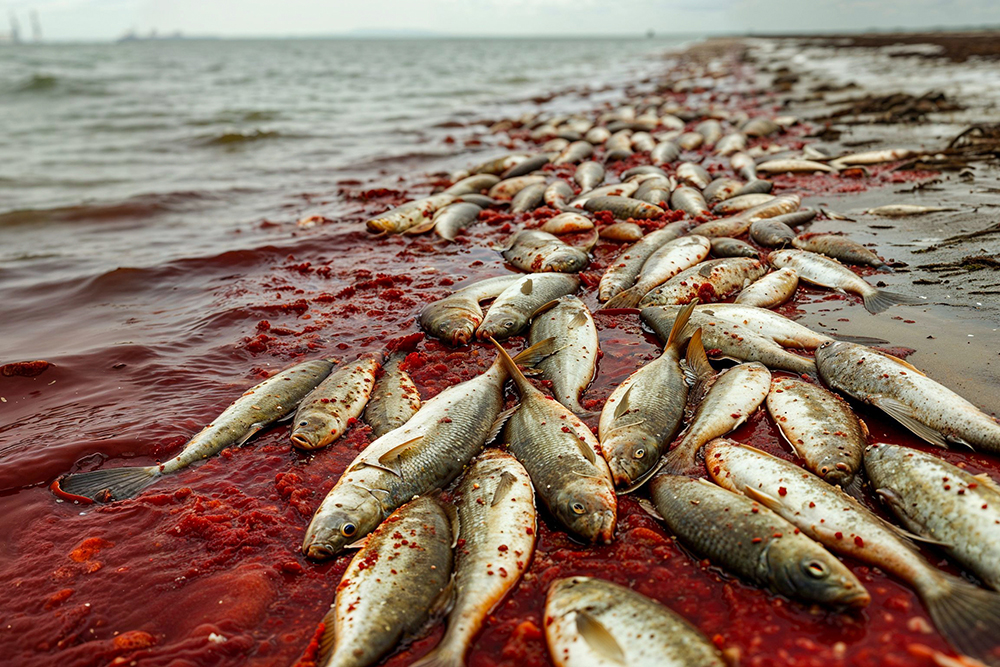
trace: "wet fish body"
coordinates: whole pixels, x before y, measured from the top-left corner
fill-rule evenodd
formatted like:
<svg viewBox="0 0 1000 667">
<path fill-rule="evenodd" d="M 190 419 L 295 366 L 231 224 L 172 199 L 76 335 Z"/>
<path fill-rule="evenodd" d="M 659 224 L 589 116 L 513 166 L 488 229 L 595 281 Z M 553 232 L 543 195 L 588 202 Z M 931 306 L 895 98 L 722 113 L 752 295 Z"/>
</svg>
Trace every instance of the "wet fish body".
<svg viewBox="0 0 1000 667">
<path fill-rule="evenodd" d="M 634 286 L 622 291 L 607 302 L 606 308 L 634 308 L 648 292 L 682 272 L 698 264 L 708 256 L 711 246 L 707 238 L 695 235 L 688 235 L 669 241 L 653 252 L 643 264 Z"/>
<path fill-rule="evenodd" d="M 791 245 L 796 235 L 794 231 L 786 224 L 771 218 L 765 218 L 754 221 L 749 228 L 750 237 L 758 244 L 770 248 L 776 248 L 785 247 Z"/>
<path fill-rule="evenodd" d="M 584 193 L 598 186 L 604 180 L 605 172 L 603 165 L 593 161 L 585 161 L 580 164 L 574 173 L 574 181 L 579 185 Z"/>
<path fill-rule="evenodd" d="M 576 275 L 556 273 L 538 273 L 522 276 L 503 291 L 494 302 L 476 333 L 477 337 L 482 340 L 492 337 L 498 339 L 506 338 L 521 332 L 527 327 L 531 319 L 541 307 L 561 297 L 575 292 L 581 282 Z"/>
<path fill-rule="evenodd" d="M 645 295 L 639 303 L 638 307 L 685 304 L 698 297 L 703 301 L 721 299 L 762 276 L 767 270 L 759 260 L 748 258 L 724 258 L 704 262 L 681 272 Z"/>
<path fill-rule="evenodd" d="M 369 231 L 375 233 L 402 233 L 415 226 L 426 221 L 439 209 L 455 201 L 456 196 L 443 193 L 410 202 L 368 220 L 366 224 Z"/>
<path fill-rule="evenodd" d="M 334 371 L 301 401 L 292 421 L 291 441 L 297 448 L 309 450 L 325 447 L 339 438 L 352 422 L 360 417 L 372 393 L 380 363 L 373 358 L 363 358 Z"/>
<path fill-rule="evenodd" d="M 576 163 L 588 159 L 593 153 L 594 147 L 590 142 L 583 140 L 571 142 L 552 162 L 557 165 L 571 163 Z"/>
<path fill-rule="evenodd" d="M 565 212 L 551 218 L 544 223 L 539 229 L 544 232 L 552 234 L 562 234 L 589 230 L 594 228 L 594 224 L 591 219 L 577 213 L 569 212 Z"/>
<path fill-rule="evenodd" d="M 579 396 L 589 385 L 595 374 L 599 348 L 598 333 L 589 309 L 581 300 L 573 296 L 559 297 L 555 306 L 534 318 L 530 329 L 529 342 L 533 344 L 549 338 L 554 338 L 556 352 L 536 365 L 542 372 L 542 377 L 552 382 L 552 393 L 559 402 L 576 414 L 583 414 L 587 412 L 579 403 Z"/>
<path fill-rule="evenodd" d="M 553 235 L 539 230 L 526 230 L 518 233 L 512 238 L 508 247 L 501 252 L 505 260 L 516 268 L 533 273 L 546 272 L 554 272 L 575 273 L 583 269 L 589 262 L 589 254 L 583 250 L 567 244 Z"/>
<path fill-rule="evenodd" d="M 737 195 L 723 201 L 713 207 L 713 213 L 720 215 L 733 215 L 754 207 L 765 203 L 775 198 L 775 196 L 767 193 L 753 193 Z"/>
<path fill-rule="evenodd" d="M 510 201 L 523 189 L 531 185 L 545 184 L 545 177 L 540 175 L 524 175 L 520 176 L 501 180 L 489 190 L 488 196 L 499 201 Z"/>
<path fill-rule="evenodd" d="M 545 183 L 537 183 L 528 186 L 520 190 L 511 200 L 509 212 L 513 214 L 534 210 L 544 202 L 544 197 L 547 187 Z"/>
<path fill-rule="evenodd" d="M 558 209 L 568 206 L 569 200 L 575 196 L 574 190 L 566 181 L 560 180 L 556 180 L 545 188 L 543 197 L 546 205 Z"/>
<path fill-rule="evenodd" d="M 409 374 L 401 368 L 401 357 L 393 356 L 383 366 L 383 376 L 377 380 L 364 414 L 364 420 L 371 428 L 372 434 L 377 438 L 405 424 L 421 408 L 421 399 L 419 391 Z"/>
<path fill-rule="evenodd" d="M 733 301 L 737 304 L 762 308 L 771 308 L 787 302 L 793 295 L 798 285 L 798 276 L 794 269 L 787 267 L 767 274 L 742 290 Z"/>
<path fill-rule="evenodd" d="M 476 174 L 462 179 L 443 191 L 443 193 L 458 196 L 468 194 L 477 194 L 490 188 L 500 181 L 499 176 L 492 174 Z"/>
<path fill-rule="evenodd" d="M 683 223 L 673 223 L 661 229 L 649 233 L 621 252 L 606 269 L 601 279 L 598 290 L 598 300 L 604 302 L 633 285 L 645 262 L 654 252 L 665 244 L 682 236 Z"/>
<path fill-rule="evenodd" d="M 652 150 L 650 156 L 651 162 L 655 165 L 660 165 L 670 163 L 676 160 L 680 156 L 681 148 L 673 141 L 668 140 L 659 142 Z"/>
<path fill-rule="evenodd" d="M 459 232 L 475 223 L 482 208 L 478 204 L 466 202 L 455 202 L 437 211 L 432 218 L 436 234 L 449 241 L 454 241 Z"/>
<path fill-rule="evenodd" d="M 648 219 L 657 217 L 663 214 L 664 210 L 658 206 L 642 201 L 622 196 L 596 196 L 586 200 L 583 205 L 586 210 L 591 212 L 610 211 L 617 219 Z"/>
<path fill-rule="evenodd" d="M 738 257 L 759 258 L 760 254 L 758 250 L 748 243 L 744 241 L 730 237 L 718 237 L 711 239 L 711 251 L 713 256 L 717 258 Z"/>
<path fill-rule="evenodd" d="M 845 236 L 833 234 L 808 234 L 798 236 L 792 240 L 792 245 L 797 249 L 822 254 L 842 262 L 855 265 L 866 265 L 878 268 L 887 267 L 886 263 L 879 258 L 877 254 L 855 241 Z"/>
<path fill-rule="evenodd" d="M 675 175 L 678 181 L 687 185 L 703 190 L 711 183 L 712 177 L 706 169 L 697 164 L 687 162 L 679 164 L 676 170 Z"/>
<path fill-rule="evenodd" d="M 504 275 L 479 281 L 456 291 L 448 296 L 427 305 L 422 309 L 419 318 L 421 327 L 428 333 L 453 345 L 465 345 L 471 340 L 485 317 L 479 302 L 498 296 L 509 286 L 524 277 L 517 275 Z"/>
<path fill-rule="evenodd" d="M 670 207 L 675 210 L 681 210 L 693 217 L 708 215 L 711 213 L 703 195 L 698 189 L 688 186 L 680 186 L 672 192 L 670 200 Z"/>
<path fill-rule="evenodd" d="M 757 173 L 813 173 L 817 172 L 832 173 L 837 173 L 837 169 L 827 164 L 810 160 L 786 158 L 770 160 L 757 165 Z"/>
</svg>

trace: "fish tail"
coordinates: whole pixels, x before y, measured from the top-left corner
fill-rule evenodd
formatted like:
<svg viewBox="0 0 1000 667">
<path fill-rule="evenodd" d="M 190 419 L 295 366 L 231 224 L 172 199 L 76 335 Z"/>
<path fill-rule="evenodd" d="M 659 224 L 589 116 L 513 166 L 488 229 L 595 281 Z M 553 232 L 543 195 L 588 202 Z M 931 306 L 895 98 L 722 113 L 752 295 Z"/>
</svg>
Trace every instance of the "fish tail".
<svg viewBox="0 0 1000 667">
<path fill-rule="evenodd" d="M 540 341 L 523 350 L 513 357 L 512 361 L 518 366 L 529 368 L 533 368 L 543 360 L 556 352 L 556 337 L 550 337 Z"/>
<path fill-rule="evenodd" d="M 489 339 L 497 349 L 500 361 L 517 386 L 522 395 L 533 388 L 518 366 L 518 362 L 528 365 L 533 365 L 552 352 L 555 342 L 555 338 L 548 338 L 524 350 L 512 359 L 506 350 L 491 336 Z"/>
<path fill-rule="evenodd" d="M 92 501 L 109 502 L 133 497 L 157 480 L 161 474 L 158 466 L 139 466 L 105 469 L 68 475 L 53 483 L 52 490 L 56 495 L 71 496 L 88 499 Z"/>
<path fill-rule="evenodd" d="M 607 301 L 601 309 L 635 308 L 645 295 L 646 290 L 634 286 L 621 292 Z"/>
<path fill-rule="evenodd" d="M 871 313 L 875 314 L 883 312 L 894 305 L 905 304 L 914 304 L 923 303 L 919 299 L 883 290 L 874 289 L 863 295 L 864 307 Z"/>
<path fill-rule="evenodd" d="M 464 667 L 465 664 L 464 655 L 460 652 L 451 647 L 447 647 L 442 643 L 433 650 L 417 661 L 413 663 L 411 667 Z"/>
<path fill-rule="evenodd" d="M 955 576 L 943 575 L 944 592 L 923 598 L 929 613 L 939 631 L 957 651 L 991 666 L 1000 666 L 1000 593 L 980 588 Z"/>
<path fill-rule="evenodd" d="M 682 333 L 687 325 L 693 311 L 698 302 L 697 297 L 688 304 L 683 307 L 678 313 L 672 326 L 665 344 L 665 348 L 680 344 L 682 337 Z"/>
<path fill-rule="evenodd" d="M 693 449 L 682 440 L 676 447 L 663 457 L 661 470 L 669 474 L 678 475 L 693 475 L 700 472 L 695 457 L 698 449 Z"/>
<path fill-rule="evenodd" d="M 714 370 L 710 364 L 702 342 L 702 329 L 698 328 L 691 337 L 686 353 L 686 367 L 685 374 L 691 387 L 689 395 L 689 402 L 693 405 L 697 405 L 707 392 L 710 382 L 715 376 Z"/>
</svg>

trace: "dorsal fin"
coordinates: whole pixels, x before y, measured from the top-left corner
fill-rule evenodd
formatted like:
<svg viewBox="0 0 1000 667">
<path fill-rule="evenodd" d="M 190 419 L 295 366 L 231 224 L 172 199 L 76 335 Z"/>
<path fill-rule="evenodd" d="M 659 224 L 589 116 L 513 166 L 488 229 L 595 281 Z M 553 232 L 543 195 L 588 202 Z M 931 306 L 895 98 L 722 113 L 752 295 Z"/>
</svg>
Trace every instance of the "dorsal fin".
<svg viewBox="0 0 1000 667">
<path fill-rule="evenodd" d="M 512 407 L 500 412 L 495 420 L 485 441 L 485 444 L 488 444 L 497 438 L 506 422 L 517 410 L 521 404 L 517 404 Z"/>
<path fill-rule="evenodd" d="M 579 310 L 570 321 L 568 327 L 573 328 L 581 326 L 586 325 L 590 318 L 588 316 L 585 310 Z"/>
<path fill-rule="evenodd" d="M 498 505 L 513 486 L 516 481 L 516 477 L 508 471 L 503 471 L 497 486 L 494 492 L 491 502 L 491 507 L 494 507 Z"/>
<path fill-rule="evenodd" d="M 629 407 L 629 397 L 631 392 L 635 385 L 631 384 L 616 407 L 613 415 L 615 420 L 616 420 L 628 411 Z"/>
<path fill-rule="evenodd" d="M 689 400 L 693 404 L 699 404 L 707 391 L 710 381 L 714 378 L 715 372 L 708 360 L 702 341 L 702 329 L 698 328 L 694 333 L 689 341 L 686 353 L 686 362 L 692 378 L 692 387 Z"/>
<path fill-rule="evenodd" d="M 694 309 L 698 302 L 697 297 L 688 304 L 683 307 L 678 313 L 672 326 L 665 345 L 665 349 L 677 344 L 681 339 L 681 334 L 688 322 Z"/>
<path fill-rule="evenodd" d="M 663 517 L 649 499 L 645 498 L 639 498 L 638 503 L 641 509 L 650 516 L 659 521 L 664 521 Z"/>
<path fill-rule="evenodd" d="M 887 357 L 922 376 L 926 377 L 926 374 L 922 371 L 903 359 L 887 353 L 883 352 L 882 354 Z"/>
<path fill-rule="evenodd" d="M 556 352 L 556 337 L 549 337 L 538 342 L 523 350 L 513 357 L 513 361 L 516 365 L 526 368 L 532 368 L 544 359 Z"/>
<path fill-rule="evenodd" d="M 553 308 L 560 303 L 560 299 L 557 298 L 543 304 L 532 313 L 531 318 L 532 319 Z"/>
<path fill-rule="evenodd" d="M 573 433 L 575 442 L 581 453 L 592 465 L 596 465 L 596 455 L 592 448 L 582 439 L 578 437 Z"/>
</svg>

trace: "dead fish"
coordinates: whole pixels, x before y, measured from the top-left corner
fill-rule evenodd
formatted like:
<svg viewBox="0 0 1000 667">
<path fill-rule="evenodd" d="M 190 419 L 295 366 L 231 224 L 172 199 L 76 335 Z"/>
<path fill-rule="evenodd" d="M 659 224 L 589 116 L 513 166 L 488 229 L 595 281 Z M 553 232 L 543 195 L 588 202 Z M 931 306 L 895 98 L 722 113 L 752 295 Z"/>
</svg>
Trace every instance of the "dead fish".
<svg viewBox="0 0 1000 667">
<path fill-rule="evenodd" d="M 915 304 L 921 301 L 917 299 L 875 288 L 852 271 L 835 260 L 818 254 L 800 250 L 781 250 L 770 253 L 769 262 L 777 268 L 789 266 L 795 269 L 800 279 L 824 287 L 860 295 L 863 300 L 865 309 L 872 313 L 880 313 L 897 304 Z"/>
<path fill-rule="evenodd" d="M 704 142 L 704 136 L 697 132 L 684 132 L 674 140 L 677 145 L 684 150 L 697 150 Z"/>
<path fill-rule="evenodd" d="M 737 304 L 761 308 L 772 308 L 787 302 L 793 295 L 798 285 L 798 275 L 793 268 L 787 267 L 765 275 L 742 290 L 733 301 Z"/>
<path fill-rule="evenodd" d="M 688 186 L 679 186 L 671 195 L 670 202 L 670 207 L 675 210 L 682 210 L 692 217 L 710 215 L 711 212 L 708 207 L 704 197 L 698 189 Z"/>
<path fill-rule="evenodd" d="M 582 192 L 586 192 L 598 186 L 604 180 L 605 174 L 605 170 L 602 164 L 592 161 L 585 161 L 580 164 L 574 173 L 574 180 L 580 187 Z"/>
<path fill-rule="evenodd" d="M 747 141 L 746 135 L 739 132 L 726 135 L 720 139 L 715 146 L 715 154 L 721 156 L 730 156 L 745 149 Z"/>
<path fill-rule="evenodd" d="M 545 183 L 536 183 L 527 186 L 522 189 L 512 198 L 509 210 L 511 214 L 532 211 L 544 202 L 544 197 L 547 187 Z"/>
<path fill-rule="evenodd" d="M 455 202 L 437 211 L 432 219 L 435 232 L 443 238 L 449 241 L 454 241 L 460 231 L 470 226 L 478 221 L 478 216 L 482 209 L 478 204 L 465 202 Z"/>
<path fill-rule="evenodd" d="M 511 239 L 507 248 L 501 251 L 502 256 L 510 265 L 522 270 L 536 273 L 541 272 L 557 272 L 574 273 L 583 269 L 589 263 L 589 254 L 581 249 L 567 244 L 551 234 L 537 230 L 525 230 L 518 233 Z"/>
<path fill-rule="evenodd" d="M 634 132 L 630 139 L 632 148 L 641 152 L 650 152 L 655 148 L 656 143 L 652 136 L 647 131 L 637 131 L 639 132 Z"/>
<path fill-rule="evenodd" d="M 652 164 L 657 165 L 668 164 L 678 159 L 681 149 L 674 141 L 666 140 L 658 143 L 651 152 L 650 157 Z"/>
<path fill-rule="evenodd" d="M 512 153 L 489 160 L 473 167 L 468 171 L 472 174 L 487 174 L 500 175 L 515 165 L 528 159 L 529 155 L 525 153 L 522 152 L 518 153 Z"/>
<path fill-rule="evenodd" d="M 695 126 L 694 131 L 700 133 L 704 138 L 704 142 L 709 146 L 713 146 L 721 139 L 723 134 L 721 125 L 717 119 L 707 119 Z"/>
<path fill-rule="evenodd" d="M 840 169 L 847 166 L 860 165 L 869 165 L 905 159 L 919 155 L 919 152 L 906 149 L 888 149 L 884 150 L 863 152 L 845 155 L 839 157 L 830 162 L 831 166 Z"/>
<path fill-rule="evenodd" d="M 956 209 L 945 207 L 926 206 L 903 204 L 892 204 L 874 208 L 867 211 L 868 214 L 886 217 L 902 217 L 914 215 L 921 215 L 934 212 L 954 211 Z"/>
<path fill-rule="evenodd" d="M 704 189 L 702 193 L 707 202 L 716 204 L 729 199 L 737 195 L 744 186 L 743 182 L 738 180 L 722 177 L 714 180 Z"/>
<path fill-rule="evenodd" d="M 678 165 L 675 174 L 678 181 L 685 184 L 702 190 L 711 183 L 712 177 L 706 169 L 700 165 L 689 162 L 685 162 Z"/>
<path fill-rule="evenodd" d="M 663 228 L 652 232 L 641 238 L 638 242 L 622 251 L 609 265 L 602 276 L 598 290 L 598 300 L 604 302 L 633 285 L 647 259 L 659 248 L 682 235 L 685 224 L 681 222 L 669 224 Z M 604 234 L 608 228 L 604 228 L 601 233 Z"/>
<path fill-rule="evenodd" d="M 467 345 L 485 317 L 479 302 L 499 296 L 507 287 L 524 278 L 517 274 L 494 277 L 477 282 L 455 291 L 447 297 L 426 305 L 421 311 L 419 317 L 421 328 L 428 333 L 453 345 Z"/>
<path fill-rule="evenodd" d="M 1000 590 L 1000 533 L 997 528 L 1000 523 L 1000 494 L 994 481 L 973 475 L 928 453 L 896 445 L 880 443 L 868 447 L 864 454 L 865 469 L 876 493 L 907 529 L 923 538 L 941 545 L 946 553 L 974 573 L 991 588 Z"/>
<path fill-rule="evenodd" d="M 829 483 L 846 488 L 861 468 L 863 452 L 867 444 L 868 431 L 864 424 L 841 398 L 821 386 L 792 378 L 774 378 L 766 402 L 767 411 L 798 457 L 804 461 L 806 468 Z"/>
<path fill-rule="evenodd" d="M 664 210 L 658 206 L 624 196 L 596 196 L 586 200 L 583 207 L 589 212 L 610 211 L 616 218 L 625 219 L 650 219 L 663 214 Z"/>
<path fill-rule="evenodd" d="M 926 376 L 906 362 L 887 354 L 848 342 L 834 342 L 821 345 L 816 352 L 816 360 L 820 375 L 826 385 L 858 400 L 880 408 L 920 438 L 935 445 L 946 447 L 949 442 L 963 444 L 977 450 L 996 453 L 1000 452 L 1000 424 L 967 400 Z"/>
<path fill-rule="evenodd" d="M 539 229 L 544 232 L 552 234 L 563 234 L 590 230 L 594 228 L 594 224 L 591 219 L 579 214 L 571 212 L 565 212 L 551 218 L 544 223 Z"/>
<path fill-rule="evenodd" d="M 133 497 L 165 475 L 175 473 L 197 462 L 212 456 L 233 445 L 241 445 L 262 429 L 290 414 L 304 397 L 319 385 L 330 373 L 334 364 L 325 358 L 301 363 L 277 374 L 249 389 L 207 426 L 192 437 L 178 455 L 158 465 L 120 467 L 70 474 L 53 483 L 53 491 L 91 501 L 109 502 Z"/>
<path fill-rule="evenodd" d="M 875 338 L 840 335 L 832 336 L 818 333 L 792 320 L 766 308 L 733 303 L 717 303 L 699 306 L 698 311 L 710 316 L 736 323 L 784 347 L 800 348 L 812 350 L 827 342 L 842 340 L 870 345 L 886 344 L 887 341 Z"/>
<path fill-rule="evenodd" d="M 761 179 L 754 179 L 745 184 L 735 195 L 738 196 L 749 194 L 766 194 L 771 193 L 774 184 L 770 181 Z"/>
<path fill-rule="evenodd" d="M 611 543 L 615 529 L 617 504 L 612 480 L 597 439 L 586 425 L 568 409 L 539 391 L 528 381 L 497 343 L 498 351 L 514 381 L 521 398 L 519 406 L 507 421 L 506 440 L 509 451 L 524 465 L 541 499 L 548 509 L 569 532 L 589 543 Z"/>
<path fill-rule="evenodd" d="M 519 192 L 530 185 L 545 184 L 545 176 L 537 175 L 523 175 L 500 181 L 489 190 L 488 194 L 491 198 L 503 201 L 510 201 Z"/>
<path fill-rule="evenodd" d="M 586 305 L 575 296 L 564 296 L 557 299 L 554 306 L 534 318 L 530 327 L 529 343 L 533 344 L 549 338 L 554 338 L 556 351 L 553 355 L 541 361 L 537 366 L 543 378 L 551 382 L 553 394 L 558 401 L 577 415 L 588 413 L 579 403 L 579 396 L 589 385 L 594 376 L 599 352 L 599 344 L 597 330 L 590 312 Z"/>
<path fill-rule="evenodd" d="M 557 154 L 567 147 L 570 142 L 569 140 L 561 137 L 557 137 L 547 141 L 541 146 L 541 150 L 547 153 L 552 153 Z"/>
<path fill-rule="evenodd" d="M 458 501 L 459 545 L 455 550 L 454 604 L 449 614 L 447 630 L 438 645 L 423 658 L 414 663 L 412 667 L 458 667 L 465 664 L 465 656 L 489 615 L 519 582 L 533 555 L 537 531 L 533 488 L 528 474 L 513 456 L 495 449 L 488 449 L 470 467 L 457 490 Z"/>
<path fill-rule="evenodd" d="M 773 218 L 763 218 L 753 222 L 749 229 L 749 234 L 752 240 L 759 245 L 770 248 L 776 248 L 785 247 L 792 244 L 796 234 L 788 225 Z"/>
<path fill-rule="evenodd" d="M 612 392 L 604 405 L 599 422 L 599 438 L 616 486 L 632 489 L 644 482 L 680 428 L 688 398 L 688 385 L 680 364 L 685 342 L 681 335 L 694 306 L 691 304 L 679 312 L 672 327 L 662 354 L 656 359 L 637 370 Z"/>
<path fill-rule="evenodd" d="M 581 140 L 579 141 L 574 141 L 567 146 L 552 162 L 556 165 L 571 163 L 576 163 L 587 159 L 593 154 L 594 148 L 590 142 Z"/>
<path fill-rule="evenodd" d="M 685 304 L 696 298 L 705 301 L 722 299 L 762 276 L 767 271 L 762 262 L 756 259 L 739 257 L 711 260 L 692 267 L 676 275 L 644 296 L 639 303 L 638 307 Z"/>
<path fill-rule="evenodd" d="M 605 162 L 625 159 L 632 156 L 634 152 L 631 146 L 631 137 L 632 131 L 628 129 L 623 129 L 616 132 L 609 138 L 605 144 Z"/>
<path fill-rule="evenodd" d="M 739 213 L 773 200 L 776 196 L 766 193 L 753 193 L 734 196 L 719 203 L 713 207 L 713 213 L 720 215 L 731 215 Z"/>
<path fill-rule="evenodd" d="M 377 381 L 364 413 L 364 420 L 370 427 L 373 435 L 377 438 L 405 424 L 421 408 L 421 399 L 419 391 L 409 374 L 401 368 L 402 355 L 393 355 L 383 366 L 383 374 Z"/>
<path fill-rule="evenodd" d="M 634 242 L 643 238 L 643 229 L 636 224 L 628 222 L 618 222 L 600 228 L 599 233 L 600 238 L 615 242 Z"/>
<path fill-rule="evenodd" d="M 810 160 L 790 158 L 776 159 L 767 161 L 757 165 L 757 171 L 764 173 L 775 173 L 779 174 L 788 173 L 813 173 L 817 172 L 832 173 L 837 173 L 837 169 L 826 164 Z"/>
<path fill-rule="evenodd" d="M 711 239 L 711 252 L 713 256 L 717 258 L 734 257 L 740 257 L 759 258 L 759 251 L 747 242 L 729 237 L 719 237 Z"/>
<path fill-rule="evenodd" d="M 761 137 L 770 135 L 780 130 L 782 127 L 770 119 L 759 117 L 747 121 L 740 128 L 743 133 L 750 137 Z"/>
<path fill-rule="evenodd" d="M 476 333 L 480 341 L 491 337 L 500 339 L 515 335 L 527 327 L 531 319 L 540 308 L 565 295 L 572 294 L 579 287 L 580 281 L 576 275 L 557 273 L 537 273 L 522 276 L 501 293 L 494 302 Z"/>
<path fill-rule="evenodd" d="M 596 188 L 586 192 L 570 202 L 570 206 L 581 207 L 585 206 L 590 199 L 606 196 L 614 196 L 629 197 L 637 191 L 639 184 L 631 181 L 607 185 Z"/>
<path fill-rule="evenodd" d="M 482 208 L 493 206 L 502 207 L 508 203 L 498 201 L 491 198 L 486 195 L 476 194 L 465 194 L 457 197 L 455 202 L 463 202 L 476 204 Z"/>
<path fill-rule="evenodd" d="M 501 361 L 495 361 L 487 371 L 468 381 L 451 386 L 423 404 L 419 411 L 403 426 L 390 432 L 371 443 L 354 459 L 327 494 L 314 515 L 305 534 L 302 551 L 309 558 L 319 560 L 333 558 L 371 532 L 391 513 L 417 495 L 426 495 L 451 483 L 502 426 L 503 391 L 508 375 Z M 553 351 L 551 340 L 527 349 L 517 356 L 514 361 L 530 366 Z"/>
<path fill-rule="evenodd" d="M 670 177 L 664 177 L 657 174 L 647 174 L 643 175 L 638 175 L 634 178 L 644 177 L 633 196 L 637 199 L 646 200 L 645 195 L 652 191 L 657 190 L 666 192 L 666 199 L 669 200 L 669 196 L 676 185 Z"/>
<path fill-rule="evenodd" d="M 633 286 L 619 293 L 607 301 L 605 308 L 613 309 L 620 308 L 634 308 L 651 290 L 684 271 L 701 262 L 708 256 L 711 247 L 708 238 L 695 235 L 687 235 L 667 242 L 654 251 L 643 264 Z"/>
<path fill-rule="evenodd" d="M 866 265 L 878 268 L 889 268 L 887 264 L 874 252 L 845 236 L 834 234 L 806 234 L 798 236 L 792 240 L 792 244 L 796 249 L 822 254 L 842 262 L 855 265 Z"/>
<path fill-rule="evenodd" d="M 443 193 L 425 198 L 409 202 L 401 206 L 381 214 L 365 222 L 369 232 L 381 233 L 401 233 L 427 220 L 439 209 L 451 203 L 457 198 L 453 195 Z"/>
<path fill-rule="evenodd" d="M 333 372 L 301 401 L 292 422 L 291 442 L 300 449 L 311 450 L 325 447 L 339 438 L 352 422 L 358 419 L 364 410 L 374 387 L 376 374 L 381 366 L 374 358 L 361 358 Z"/>
<path fill-rule="evenodd" d="M 591 667 L 597 665 L 618 665 L 632 667 L 725 667 L 725 663 L 715 646 L 696 628 L 671 610 L 655 601 L 622 586 L 604 580 L 578 576 L 554 581 L 550 587 L 546 600 L 544 625 L 549 653 L 556 667 Z"/>
<path fill-rule="evenodd" d="M 659 122 L 661 126 L 669 130 L 683 130 L 687 124 L 682 119 L 670 113 L 666 113 L 660 117 Z"/>
<path fill-rule="evenodd" d="M 544 202 L 550 207 L 557 209 L 561 209 L 567 206 L 570 199 L 575 197 L 575 193 L 572 187 L 566 182 L 562 180 L 556 180 L 545 188 L 544 193 Z"/>
<path fill-rule="evenodd" d="M 451 585 L 453 530 L 448 513 L 436 499 L 422 496 L 400 508 L 372 533 L 348 566 L 338 587 L 335 600 L 323 621 L 325 627 L 316 661 L 321 667 L 364 667 L 375 664 L 401 642 L 418 634 L 432 617 L 442 615 L 447 608 L 453 592 Z M 397 538 L 401 534 L 408 536 L 405 540 Z"/>
<path fill-rule="evenodd" d="M 742 152 L 737 152 L 730 157 L 730 164 L 731 168 L 747 181 L 753 181 L 757 180 L 757 169 L 756 162 L 749 154 Z"/>
<path fill-rule="evenodd" d="M 658 166 L 652 165 L 639 165 L 623 172 L 619 175 L 622 181 L 631 179 L 637 176 L 652 175 L 667 179 L 671 178 L 668 173 Z"/>
<path fill-rule="evenodd" d="M 465 178 L 455 183 L 444 191 L 445 194 L 450 194 L 456 196 L 467 194 L 478 194 L 499 182 L 500 178 L 493 174 L 476 174 Z"/>
<path fill-rule="evenodd" d="M 742 363 L 731 367 L 717 375 L 709 364 L 698 329 L 689 341 L 686 358 L 689 367 L 697 380 L 692 390 L 696 396 L 703 395 L 686 430 L 679 441 L 662 460 L 662 469 L 669 474 L 691 474 L 699 470 L 695 456 L 706 443 L 736 429 L 746 421 L 764 401 L 768 393 L 771 381 L 771 374 L 765 366 L 758 362 Z"/>
<path fill-rule="evenodd" d="M 670 531 L 699 555 L 744 579 L 782 595 L 805 602 L 841 607 L 863 608 L 870 603 L 870 595 L 850 570 L 818 543 L 803 534 L 792 524 L 766 508 L 742 495 L 722 488 L 705 480 L 662 473 L 654 477 L 650 485 L 652 499 L 660 518 Z"/>
<path fill-rule="evenodd" d="M 877 516 L 849 495 L 793 464 L 748 447 L 724 441 L 716 441 L 707 447 L 706 458 L 709 473 L 719 486 L 743 493 L 772 510 L 833 551 L 875 566 L 907 583 L 921 598 L 937 628 L 957 650 L 977 659 L 996 665 L 995 653 L 1000 637 L 1000 594 L 979 588 L 958 577 L 942 572 L 929 563 L 895 527 Z"/>
<path fill-rule="evenodd" d="M 593 145 L 597 145 L 605 143 L 611 136 L 611 132 L 605 127 L 594 127 L 586 133 L 584 138 Z"/>
</svg>

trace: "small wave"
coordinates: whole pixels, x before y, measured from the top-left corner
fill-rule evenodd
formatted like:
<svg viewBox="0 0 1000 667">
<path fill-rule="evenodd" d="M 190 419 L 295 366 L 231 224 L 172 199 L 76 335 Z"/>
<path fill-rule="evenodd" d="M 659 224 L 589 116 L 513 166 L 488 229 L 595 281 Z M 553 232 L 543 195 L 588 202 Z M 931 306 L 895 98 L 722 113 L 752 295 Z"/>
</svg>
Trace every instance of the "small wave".
<svg viewBox="0 0 1000 667">
<path fill-rule="evenodd" d="M 65 95 L 103 95 L 107 92 L 102 86 L 93 82 L 67 79 L 44 73 L 35 73 L 25 79 L 12 85 L 7 89 L 13 94 L 42 95 L 60 94 Z"/>
<path fill-rule="evenodd" d="M 232 146 L 272 139 L 282 138 L 284 135 L 276 131 L 258 130 L 247 132 L 227 132 L 202 138 L 198 143 L 204 146 Z"/>
<path fill-rule="evenodd" d="M 31 77 L 19 85 L 15 87 L 14 92 L 39 92 L 53 90 L 58 86 L 59 82 L 58 78 L 54 76 L 42 74 L 33 74 Z"/>
<path fill-rule="evenodd" d="M 220 192 L 212 191 L 182 191 L 163 193 L 151 193 L 136 196 L 120 202 L 85 204 L 44 209 L 22 209 L 0 213 L 0 228 L 22 225 L 36 225 L 48 223 L 70 223 L 82 221 L 111 221 L 119 219 L 129 219 L 146 218 L 170 211 L 184 210 L 193 206 L 198 206 L 200 202 L 223 199 L 229 194 L 245 191 L 239 188 Z"/>
</svg>

